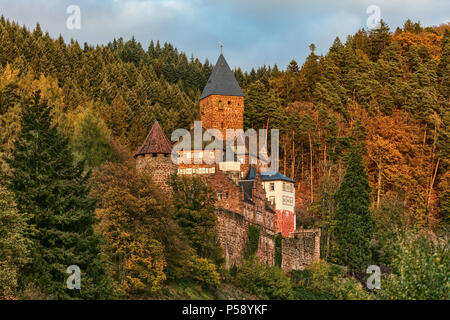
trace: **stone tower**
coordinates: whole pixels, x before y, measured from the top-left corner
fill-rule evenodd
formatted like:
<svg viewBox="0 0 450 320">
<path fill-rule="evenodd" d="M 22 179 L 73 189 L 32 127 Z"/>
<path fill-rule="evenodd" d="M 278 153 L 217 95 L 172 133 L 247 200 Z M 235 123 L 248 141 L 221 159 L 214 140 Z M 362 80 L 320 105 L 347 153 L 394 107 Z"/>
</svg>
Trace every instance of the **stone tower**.
<svg viewBox="0 0 450 320">
<path fill-rule="evenodd" d="M 239 85 L 225 59 L 221 53 L 205 87 L 200 98 L 200 109 L 202 126 L 207 129 L 218 129 L 222 132 L 223 140 L 225 140 L 226 129 L 243 129 L 244 99 L 244 95 Z"/>
<path fill-rule="evenodd" d="M 172 161 L 171 157 L 172 149 L 172 145 L 161 128 L 158 122 L 155 122 L 143 143 L 134 156 L 136 160 L 136 167 L 138 171 L 145 170 L 149 172 L 152 177 L 153 181 L 163 189 L 170 190 L 168 183 L 168 179 L 171 174 L 176 173 L 177 167 Z"/>
</svg>

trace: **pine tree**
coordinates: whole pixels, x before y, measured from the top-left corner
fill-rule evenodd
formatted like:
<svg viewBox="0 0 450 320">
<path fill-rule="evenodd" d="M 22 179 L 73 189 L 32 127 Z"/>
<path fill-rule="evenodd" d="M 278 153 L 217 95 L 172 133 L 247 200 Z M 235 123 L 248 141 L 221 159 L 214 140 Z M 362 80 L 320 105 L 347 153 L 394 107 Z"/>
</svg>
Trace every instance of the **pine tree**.
<svg viewBox="0 0 450 320">
<path fill-rule="evenodd" d="M 172 175 L 170 182 L 174 192 L 175 218 L 186 234 L 192 246 L 196 250 L 198 257 L 210 259 L 216 263 L 221 263 L 223 260 L 221 247 L 217 241 L 215 227 L 217 223 L 217 218 L 214 212 L 215 195 L 212 191 L 200 178 L 196 177 L 191 178 L 184 176 L 181 177 Z"/>
<path fill-rule="evenodd" d="M 355 148 L 349 153 L 347 170 L 344 179 L 335 196 L 337 204 L 336 219 L 334 234 L 336 245 L 335 252 L 338 263 L 349 266 L 350 272 L 361 272 L 371 260 L 371 254 L 370 241 L 375 230 L 375 222 L 369 209 L 370 201 L 370 189 L 367 172 L 361 154 Z"/>
<path fill-rule="evenodd" d="M 0 298 L 4 297 L 8 298 L 14 295 L 20 271 L 24 264 L 28 262 L 28 258 L 29 251 L 27 247 L 29 245 L 28 240 L 24 237 L 26 231 L 25 216 L 18 213 L 16 206 L 12 198 L 12 194 L 2 186 L 0 186 Z"/>
<path fill-rule="evenodd" d="M 55 127 L 51 125 L 50 109 L 45 102 L 41 102 L 39 93 L 35 93 L 31 101 L 23 100 L 22 130 L 15 144 L 15 149 L 7 162 L 11 170 L 9 177 L 9 188 L 14 194 L 19 213 L 31 215 L 27 220 L 33 231 L 29 236 L 32 242 L 31 249 L 32 260 L 24 272 L 23 283 L 35 283 L 47 296 L 62 299 L 78 298 L 89 299 L 109 298 L 111 292 L 105 266 L 101 258 L 99 247 L 101 240 L 94 232 L 93 227 L 96 220 L 94 213 L 95 201 L 89 197 L 88 174 L 83 174 L 83 163 L 75 164 L 73 156 L 69 148 L 67 139 L 60 135 Z M 70 290 L 66 288 L 67 268 L 71 265 L 78 265 L 81 270 L 81 290 Z"/>
</svg>

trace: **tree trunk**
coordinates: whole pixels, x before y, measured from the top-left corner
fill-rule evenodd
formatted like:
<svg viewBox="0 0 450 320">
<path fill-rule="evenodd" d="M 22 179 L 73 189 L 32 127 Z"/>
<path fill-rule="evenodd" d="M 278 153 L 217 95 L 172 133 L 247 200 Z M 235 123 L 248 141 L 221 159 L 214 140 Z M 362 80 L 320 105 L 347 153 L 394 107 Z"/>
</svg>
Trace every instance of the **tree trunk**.
<svg viewBox="0 0 450 320">
<path fill-rule="evenodd" d="M 312 203 L 314 199 L 313 194 L 313 157 L 312 144 L 311 135 L 309 131 L 308 133 L 309 142 L 310 150 L 310 183 L 311 203 Z"/>
<path fill-rule="evenodd" d="M 440 159 L 439 157 L 438 159 L 435 168 L 434 173 L 431 179 L 430 185 L 427 202 L 427 208 L 428 210 L 430 205 L 432 193 L 433 187 L 436 177 L 439 165 Z"/>
<path fill-rule="evenodd" d="M 380 165 L 378 173 L 377 190 L 377 198 L 376 207 L 379 208 L 380 206 L 381 188 L 382 172 L 381 165 Z"/>
<path fill-rule="evenodd" d="M 284 147 L 284 161 L 283 170 L 283 174 L 286 175 L 286 159 L 287 155 L 286 144 L 286 140 L 285 138 L 283 145 L 284 145 L 283 149 Z"/>
<path fill-rule="evenodd" d="M 292 154 L 291 171 L 291 178 L 294 179 L 295 175 L 295 147 L 294 134 L 294 130 L 292 130 Z"/>
</svg>

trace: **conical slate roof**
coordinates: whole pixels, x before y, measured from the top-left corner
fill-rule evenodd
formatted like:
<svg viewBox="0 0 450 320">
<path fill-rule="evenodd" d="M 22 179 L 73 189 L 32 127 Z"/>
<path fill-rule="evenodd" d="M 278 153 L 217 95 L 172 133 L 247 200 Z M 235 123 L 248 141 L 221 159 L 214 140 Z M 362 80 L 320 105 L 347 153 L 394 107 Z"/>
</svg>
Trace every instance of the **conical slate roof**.
<svg viewBox="0 0 450 320">
<path fill-rule="evenodd" d="M 225 59 L 223 55 L 221 54 L 218 59 L 216 64 L 201 95 L 200 100 L 210 95 L 219 95 L 240 96 L 244 96 L 244 95 L 239 85 Z"/>
<path fill-rule="evenodd" d="M 158 122 L 155 122 L 143 143 L 140 148 L 133 157 L 135 158 L 139 155 L 143 155 L 152 153 L 163 154 L 170 154 L 172 151 L 172 146 L 170 142 L 164 133 Z"/>
<path fill-rule="evenodd" d="M 256 178 L 256 172 L 253 166 L 250 166 L 250 168 L 245 178 L 245 180 L 255 180 Z"/>
</svg>

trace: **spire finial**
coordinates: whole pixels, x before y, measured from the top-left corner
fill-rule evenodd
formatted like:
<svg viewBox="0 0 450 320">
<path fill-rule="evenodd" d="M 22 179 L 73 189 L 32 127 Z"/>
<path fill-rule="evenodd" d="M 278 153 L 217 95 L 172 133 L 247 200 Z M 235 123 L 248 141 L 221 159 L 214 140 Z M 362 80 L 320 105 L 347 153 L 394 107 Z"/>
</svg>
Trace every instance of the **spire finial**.
<svg viewBox="0 0 450 320">
<path fill-rule="evenodd" d="M 223 42 L 221 41 L 219 41 L 220 49 L 220 53 L 222 56 L 223 46 Z"/>
</svg>

